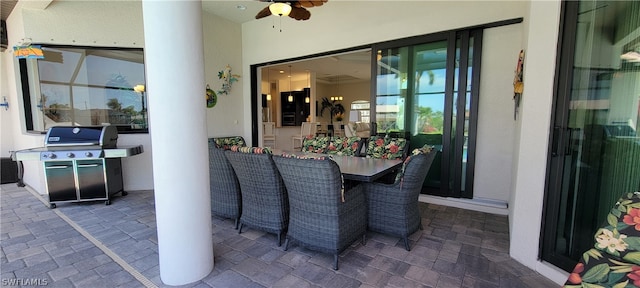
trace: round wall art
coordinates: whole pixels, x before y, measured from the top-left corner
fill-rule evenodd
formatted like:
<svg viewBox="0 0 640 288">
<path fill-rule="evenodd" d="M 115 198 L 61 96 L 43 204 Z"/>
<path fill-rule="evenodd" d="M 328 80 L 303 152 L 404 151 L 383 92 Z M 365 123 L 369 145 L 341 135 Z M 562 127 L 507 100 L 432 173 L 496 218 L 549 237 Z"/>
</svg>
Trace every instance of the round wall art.
<svg viewBox="0 0 640 288">
<path fill-rule="evenodd" d="M 206 104 L 208 108 L 210 108 L 214 107 L 217 103 L 217 96 L 215 92 L 212 89 L 211 90 L 209 85 L 207 85 L 206 88 Z"/>
</svg>

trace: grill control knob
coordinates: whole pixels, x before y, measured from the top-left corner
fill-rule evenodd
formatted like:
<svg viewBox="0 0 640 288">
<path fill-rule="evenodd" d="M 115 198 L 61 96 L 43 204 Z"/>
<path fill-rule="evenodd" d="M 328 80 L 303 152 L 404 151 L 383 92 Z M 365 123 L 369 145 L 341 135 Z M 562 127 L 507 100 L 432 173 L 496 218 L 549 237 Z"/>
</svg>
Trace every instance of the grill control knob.
<svg viewBox="0 0 640 288">
<path fill-rule="evenodd" d="M 87 157 L 91 157 L 94 155 L 90 152 L 85 152 L 85 156 Z"/>
<path fill-rule="evenodd" d="M 68 154 L 67 152 L 67 157 L 70 158 L 74 158 L 75 155 L 73 153 L 69 152 Z"/>
<path fill-rule="evenodd" d="M 47 154 L 47 157 L 50 159 L 54 159 L 56 158 L 56 154 L 52 153 L 48 153 L 50 154 Z"/>
</svg>

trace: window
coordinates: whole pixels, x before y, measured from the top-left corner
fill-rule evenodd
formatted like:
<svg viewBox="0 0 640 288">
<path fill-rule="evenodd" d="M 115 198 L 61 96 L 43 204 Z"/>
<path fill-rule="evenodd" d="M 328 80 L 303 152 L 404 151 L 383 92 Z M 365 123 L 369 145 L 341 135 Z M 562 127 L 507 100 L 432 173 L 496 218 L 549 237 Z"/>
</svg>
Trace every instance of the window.
<svg viewBox="0 0 640 288">
<path fill-rule="evenodd" d="M 144 87 L 145 79 L 143 49 L 85 47 L 42 45 L 44 59 L 18 59 L 22 84 L 26 129 L 31 132 L 43 132 L 54 125 L 86 126 L 95 125 L 116 125 L 120 133 L 143 133 L 148 131 L 148 118 Z"/>
<path fill-rule="evenodd" d="M 354 122 L 362 122 L 369 123 L 370 121 L 370 102 L 368 101 L 360 100 L 352 101 L 349 119 L 349 121 Z"/>
</svg>

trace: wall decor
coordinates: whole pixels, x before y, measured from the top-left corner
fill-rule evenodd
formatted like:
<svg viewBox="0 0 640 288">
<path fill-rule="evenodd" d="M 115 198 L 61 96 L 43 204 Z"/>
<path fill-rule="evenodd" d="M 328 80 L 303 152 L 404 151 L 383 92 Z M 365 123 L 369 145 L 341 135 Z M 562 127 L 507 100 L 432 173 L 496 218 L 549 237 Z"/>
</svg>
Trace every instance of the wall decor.
<svg viewBox="0 0 640 288">
<path fill-rule="evenodd" d="M 515 72 L 514 81 L 513 83 L 514 87 L 514 94 L 513 98 L 515 103 L 514 104 L 514 120 L 516 120 L 518 111 L 520 104 L 522 93 L 524 88 L 523 77 L 523 72 L 524 54 L 524 50 L 521 50 L 519 54 L 518 60 Z"/>
<path fill-rule="evenodd" d="M 233 83 L 238 81 L 238 80 L 241 76 L 237 74 L 232 74 L 230 65 L 227 65 L 224 69 L 218 72 L 218 78 L 223 80 L 222 89 L 217 91 L 218 94 L 226 94 L 228 95 L 231 89 Z"/>
<path fill-rule="evenodd" d="M 18 59 L 44 59 L 44 55 L 43 50 L 42 50 L 40 45 L 22 44 L 24 45 L 20 45 L 14 46 L 14 56 Z"/>
<path fill-rule="evenodd" d="M 215 106 L 217 103 L 217 96 L 215 92 L 211 89 L 210 88 L 210 87 L 207 83 L 206 90 L 206 102 L 207 108 L 211 108 Z"/>
</svg>

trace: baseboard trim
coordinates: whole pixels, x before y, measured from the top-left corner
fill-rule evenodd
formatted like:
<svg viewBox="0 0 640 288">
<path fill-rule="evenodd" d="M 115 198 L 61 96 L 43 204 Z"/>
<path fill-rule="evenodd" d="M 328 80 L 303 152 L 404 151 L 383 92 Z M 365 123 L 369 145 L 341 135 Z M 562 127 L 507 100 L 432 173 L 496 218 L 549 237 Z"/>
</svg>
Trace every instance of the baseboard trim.
<svg viewBox="0 0 640 288">
<path fill-rule="evenodd" d="M 538 263 L 535 270 L 542 275 L 561 286 L 565 283 L 569 275 L 569 273 L 547 262 L 543 261 L 538 261 Z"/>
<path fill-rule="evenodd" d="M 420 202 L 428 203 L 459 208 L 477 211 L 486 213 L 502 215 L 508 215 L 509 213 L 508 205 L 506 202 L 492 199 L 482 198 L 466 199 L 434 196 L 421 194 L 419 197 Z"/>
</svg>

